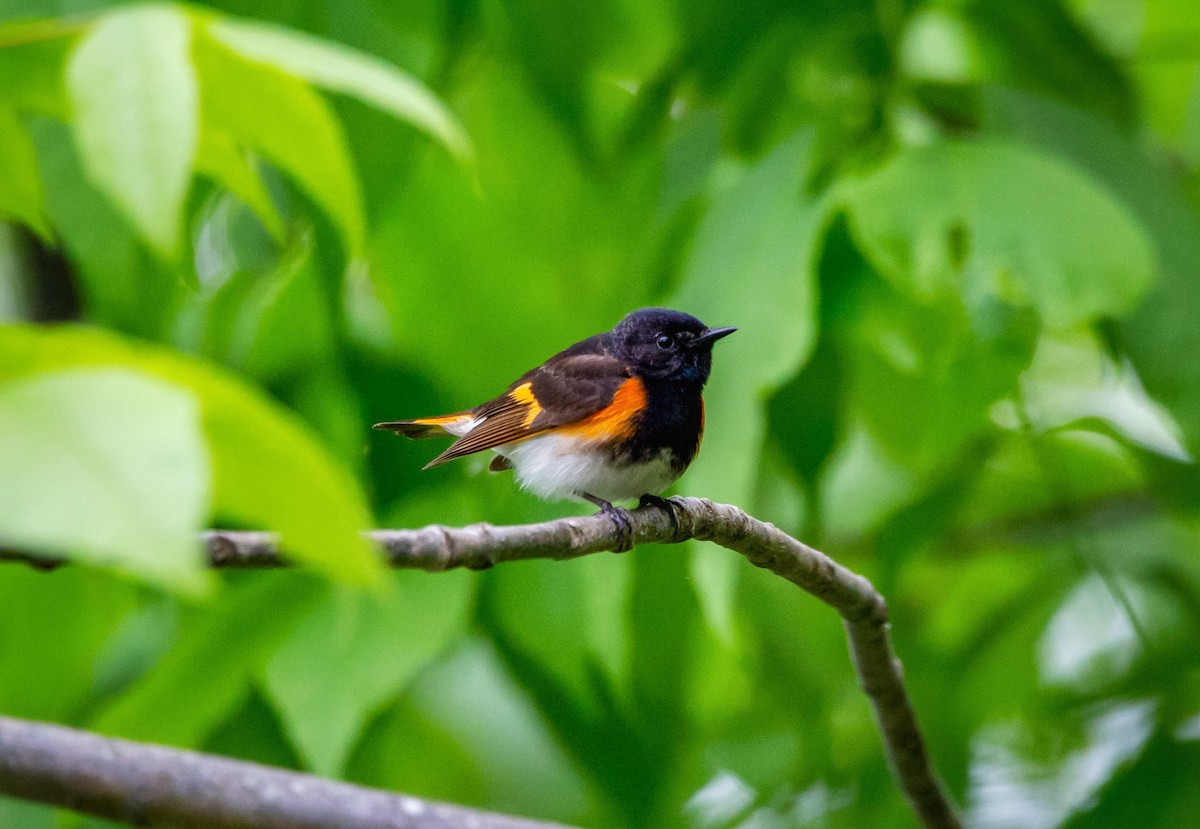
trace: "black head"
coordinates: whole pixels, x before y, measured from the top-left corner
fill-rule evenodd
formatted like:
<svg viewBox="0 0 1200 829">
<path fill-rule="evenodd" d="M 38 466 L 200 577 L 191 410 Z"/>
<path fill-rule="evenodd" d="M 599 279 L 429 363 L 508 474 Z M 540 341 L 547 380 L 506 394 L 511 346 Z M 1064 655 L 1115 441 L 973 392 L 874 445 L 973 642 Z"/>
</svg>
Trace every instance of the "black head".
<svg viewBox="0 0 1200 829">
<path fill-rule="evenodd" d="M 639 376 L 652 378 L 673 379 L 702 385 L 707 381 L 711 368 L 712 346 L 717 340 L 734 332 L 736 328 L 710 329 L 692 315 L 663 308 L 646 308 L 632 312 L 617 324 L 611 332 L 611 342 L 614 354 L 631 365 Z"/>
</svg>

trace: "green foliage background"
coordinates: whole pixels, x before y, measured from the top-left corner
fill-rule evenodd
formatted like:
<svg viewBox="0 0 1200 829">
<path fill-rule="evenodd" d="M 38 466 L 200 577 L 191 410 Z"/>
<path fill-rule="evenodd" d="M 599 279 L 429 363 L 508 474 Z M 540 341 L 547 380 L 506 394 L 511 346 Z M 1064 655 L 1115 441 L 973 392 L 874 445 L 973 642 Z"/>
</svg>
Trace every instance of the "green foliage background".
<svg viewBox="0 0 1200 829">
<path fill-rule="evenodd" d="M 356 534 L 361 527 L 543 520 L 578 508 L 537 502 L 471 461 L 421 474 L 432 448 L 369 431 L 370 422 L 458 409 L 495 393 L 527 367 L 644 304 L 667 304 L 742 330 L 717 350 L 704 451 L 677 490 L 741 504 L 869 576 L 888 598 L 912 694 L 942 773 L 975 827 L 1180 827 L 1200 811 L 1200 523 L 1200 176 L 1200 19 L 1191 0 L 859 0 L 796 2 L 465 0 L 281 0 L 140 6 L 89 0 L 0 0 L 0 239 L 0 543 L 79 560 L 53 573 L 0 566 L 0 712 L 238 756 L 486 808 L 594 826 L 774 829 L 913 825 L 888 773 L 836 619 L 825 607 L 726 553 L 696 545 L 468 573 L 382 574 Z M 274 528 L 306 566 L 303 572 L 205 574 L 192 533 L 208 525 Z M 97 822 L 0 800 L 2 827 L 98 826 Z"/>
</svg>

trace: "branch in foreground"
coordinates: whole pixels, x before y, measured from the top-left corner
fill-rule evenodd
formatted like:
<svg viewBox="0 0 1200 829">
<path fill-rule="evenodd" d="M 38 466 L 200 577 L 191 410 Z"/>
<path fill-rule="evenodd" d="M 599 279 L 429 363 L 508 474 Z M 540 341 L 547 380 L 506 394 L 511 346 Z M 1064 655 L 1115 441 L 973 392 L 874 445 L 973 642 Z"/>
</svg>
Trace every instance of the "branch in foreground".
<svg viewBox="0 0 1200 829">
<path fill-rule="evenodd" d="M 47 803 L 141 826 L 168 826 L 183 829 L 463 829 L 567 829 L 560 826 L 463 808 L 328 780 L 310 775 L 194 752 L 107 738 L 64 727 L 0 717 L 0 794 Z"/>
<path fill-rule="evenodd" d="M 872 703 L 891 772 L 922 824 L 929 829 L 961 829 L 962 823 L 931 763 L 904 682 L 901 664 L 892 647 L 885 601 L 869 581 L 769 524 L 753 518 L 735 507 L 694 498 L 673 498 L 669 507 L 651 506 L 631 511 L 633 543 L 674 543 L 690 539 L 709 540 L 746 557 L 753 564 L 776 573 L 834 608 L 843 618 L 859 682 Z M 618 549 L 622 541 L 612 521 L 601 514 L 519 526 L 472 525 L 461 529 L 433 526 L 417 530 L 380 530 L 369 533 L 394 567 L 440 571 L 458 567 L 485 569 L 501 562 L 546 558 L 562 560 Z M 287 566 L 275 536 L 269 533 L 213 531 L 204 536 L 212 566 L 253 568 Z M 37 561 L 31 557 L 10 554 L 4 558 Z"/>
<path fill-rule="evenodd" d="M 751 563 L 780 575 L 837 610 L 844 620 L 860 684 L 873 705 L 891 771 L 923 825 L 932 829 L 959 829 L 962 824 L 933 767 L 905 687 L 901 665 L 892 648 L 885 600 L 864 577 L 857 575 L 816 550 L 735 507 L 695 498 L 672 498 L 672 509 L 652 506 L 631 511 L 634 543 L 673 543 L 691 539 L 708 540 L 745 556 Z M 612 522 L 602 515 L 560 519 L 539 524 L 511 526 L 473 525 L 460 529 L 432 526 L 417 530 L 378 530 L 369 534 L 385 551 L 392 566 L 437 571 L 458 567 L 484 569 L 502 562 L 544 558 L 565 559 L 617 549 L 620 539 Z M 215 532 L 205 535 L 210 556 L 215 566 L 236 567 L 279 566 L 282 562 L 275 539 L 270 533 Z"/>
</svg>

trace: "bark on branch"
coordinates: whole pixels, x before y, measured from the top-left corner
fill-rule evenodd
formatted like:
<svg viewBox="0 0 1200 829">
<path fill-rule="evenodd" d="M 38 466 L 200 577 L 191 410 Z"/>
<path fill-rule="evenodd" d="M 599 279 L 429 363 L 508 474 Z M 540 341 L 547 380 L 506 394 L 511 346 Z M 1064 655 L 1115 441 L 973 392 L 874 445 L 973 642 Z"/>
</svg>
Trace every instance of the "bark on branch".
<svg viewBox="0 0 1200 829">
<path fill-rule="evenodd" d="M 0 794 L 52 804 L 140 826 L 175 827 L 182 829 L 451 829 L 567 829 L 558 825 L 504 816 L 338 782 L 300 773 L 194 752 L 103 737 L 65 727 L 0 717 Z"/>
<path fill-rule="evenodd" d="M 710 541 L 745 556 L 752 564 L 776 573 L 835 609 L 841 615 L 848 636 L 855 672 L 873 707 L 891 772 L 923 826 L 933 829 L 962 829 L 961 821 L 929 758 L 904 682 L 901 664 L 892 647 L 886 602 L 868 581 L 770 524 L 755 519 L 736 507 L 695 498 L 672 498 L 670 507 L 650 506 L 631 511 L 633 543 L 673 543 L 693 539 Z M 458 567 L 484 569 L 502 562 L 544 558 L 563 560 L 620 548 L 622 539 L 614 523 L 604 515 L 566 518 L 533 525 L 499 526 L 480 524 L 459 528 L 431 526 L 416 530 L 379 530 L 369 533 L 394 567 L 440 571 Z M 213 531 L 204 536 L 212 566 L 253 568 L 287 566 L 275 537 L 270 533 Z"/>
</svg>

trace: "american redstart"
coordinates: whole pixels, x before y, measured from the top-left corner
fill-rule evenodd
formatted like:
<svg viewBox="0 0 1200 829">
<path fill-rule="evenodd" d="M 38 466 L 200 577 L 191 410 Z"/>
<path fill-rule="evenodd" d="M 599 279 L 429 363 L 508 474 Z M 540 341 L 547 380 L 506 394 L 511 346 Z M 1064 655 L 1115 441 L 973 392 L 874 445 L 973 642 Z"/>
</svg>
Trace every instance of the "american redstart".
<svg viewBox="0 0 1200 829">
<path fill-rule="evenodd" d="M 612 329 L 578 342 L 521 376 L 500 396 L 465 411 L 434 417 L 379 423 L 374 426 L 416 439 L 453 435 L 458 439 L 424 468 L 484 450 L 495 451 L 489 470 L 514 469 L 519 485 L 544 499 L 583 498 L 598 506 L 627 533 L 629 519 L 610 502 L 640 498 L 642 503 L 660 501 L 657 496 L 681 475 L 697 454 L 704 428 L 702 389 L 710 374 L 713 343 L 737 330 L 733 328 L 710 328 L 689 314 L 661 308 L 645 308 L 629 314 Z"/>
</svg>

